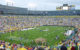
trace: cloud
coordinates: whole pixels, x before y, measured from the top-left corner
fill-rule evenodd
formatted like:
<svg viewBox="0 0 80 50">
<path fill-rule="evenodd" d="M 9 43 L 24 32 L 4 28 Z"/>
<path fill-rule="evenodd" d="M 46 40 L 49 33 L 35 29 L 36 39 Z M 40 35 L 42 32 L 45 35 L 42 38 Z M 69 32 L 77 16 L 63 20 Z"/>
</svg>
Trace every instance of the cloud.
<svg viewBox="0 0 80 50">
<path fill-rule="evenodd" d="M 78 5 L 79 4 L 80 6 L 80 0 L 45 0 L 45 2 L 46 2 L 50 3 L 48 2 L 53 3 L 55 3 L 66 4 L 64 3 L 69 4 L 73 4 Z"/>
<path fill-rule="evenodd" d="M 28 3 L 27 7 L 32 8 L 34 8 L 38 5 L 35 3 Z"/>
</svg>

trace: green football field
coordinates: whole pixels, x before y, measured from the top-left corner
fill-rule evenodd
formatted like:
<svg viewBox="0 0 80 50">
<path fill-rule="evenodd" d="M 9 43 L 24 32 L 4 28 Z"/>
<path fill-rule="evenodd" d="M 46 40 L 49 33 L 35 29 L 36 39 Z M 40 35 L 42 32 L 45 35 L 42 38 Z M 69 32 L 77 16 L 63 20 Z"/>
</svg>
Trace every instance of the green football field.
<svg viewBox="0 0 80 50">
<path fill-rule="evenodd" d="M 9 33 L 1 34 L 0 36 L 0 40 L 4 40 L 11 43 L 16 43 L 17 44 L 22 43 L 26 45 L 27 46 L 33 45 L 31 46 L 35 45 L 34 46 L 37 44 L 33 41 L 38 38 L 42 38 L 46 39 L 47 42 L 46 43 L 51 46 L 52 45 L 54 45 L 58 43 L 62 40 L 66 39 L 68 37 L 64 36 L 64 34 L 65 32 L 70 29 L 73 29 L 73 27 L 69 27 L 59 26 L 40 26 L 42 27 L 37 27 L 33 29 L 29 30 L 21 31 L 16 31 Z M 60 38 L 56 39 L 56 37 L 57 36 Z M 40 44 L 39 43 L 39 45 L 40 45 Z"/>
</svg>

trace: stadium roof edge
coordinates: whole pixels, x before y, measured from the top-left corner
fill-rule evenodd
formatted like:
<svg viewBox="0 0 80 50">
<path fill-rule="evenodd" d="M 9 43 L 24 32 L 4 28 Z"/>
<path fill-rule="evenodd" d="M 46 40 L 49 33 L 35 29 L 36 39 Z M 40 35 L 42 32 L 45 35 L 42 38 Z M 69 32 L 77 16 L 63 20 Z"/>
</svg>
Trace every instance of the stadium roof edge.
<svg viewBox="0 0 80 50">
<path fill-rule="evenodd" d="M 17 8 L 21 8 L 23 7 L 18 7 L 14 6 L 4 5 L 0 4 L 0 6 L 6 6 L 4 7 L 8 6 L 7 7 Z M 29 8 L 25 8 L 23 9 L 27 9 Z"/>
</svg>

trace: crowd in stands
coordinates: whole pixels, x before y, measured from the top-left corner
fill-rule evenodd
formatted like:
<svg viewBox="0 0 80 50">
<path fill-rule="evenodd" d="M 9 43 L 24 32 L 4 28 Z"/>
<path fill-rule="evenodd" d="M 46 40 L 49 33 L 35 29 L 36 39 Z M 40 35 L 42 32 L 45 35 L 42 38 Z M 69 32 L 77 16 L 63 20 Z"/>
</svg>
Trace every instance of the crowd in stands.
<svg viewBox="0 0 80 50">
<path fill-rule="evenodd" d="M 0 16 L 0 31 L 6 32 L 7 31 L 13 30 L 26 28 L 29 27 L 37 26 L 48 25 L 64 25 L 71 26 L 78 25 L 80 23 L 80 19 L 79 21 L 80 18 L 56 18 L 46 16 L 42 17 L 38 16 L 40 17 L 30 16 Z M 0 50 L 80 50 L 80 29 L 78 29 L 78 31 L 74 33 L 74 35 L 69 39 L 65 41 L 60 43 L 57 45 L 53 47 L 47 46 L 35 46 L 31 47 L 30 45 L 30 47 L 26 46 L 23 45 L 25 44 L 12 44 L 8 42 L 2 41 L 0 39 Z M 6 31 L 4 31 L 5 29 Z"/>
<path fill-rule="evenodd" d="M 50 16 L 0 16 L 0 31 L 6 32 L 7 31 L 11 30 L 15 30 L 25 28 L 36 26 L 34 27 L 38 26 L 47 25 L 62 25 L 71 26 L 78 25 L 80 22 L 80 18 L 70 18 L 62 17 L 64 18 L 59 18 L 52 16 L 54 17 Z M 6 31 L 4 31 L 4 30 L 5 30 Z"/>
</svg>

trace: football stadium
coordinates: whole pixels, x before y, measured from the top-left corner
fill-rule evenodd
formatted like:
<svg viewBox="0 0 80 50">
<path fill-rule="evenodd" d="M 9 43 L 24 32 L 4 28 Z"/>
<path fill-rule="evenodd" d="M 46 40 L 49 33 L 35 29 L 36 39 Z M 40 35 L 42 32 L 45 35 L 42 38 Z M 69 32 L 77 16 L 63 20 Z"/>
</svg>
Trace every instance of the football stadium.
<svg viewBox="0 0 80 50">
<path fill-rule="evenodd" d="M 80 10 L 76 9 L 78 10 L 76 10 L 74 5 L 63 4 L 62 6 L 55 8 L 58 10 L 54 11 L 38 11 L 28 10 L 27 8 L 23 8 L 11 6 L 1 5 L 0 3 L 0 50 L 73 50 L 71 49 L 75 48 L 75 50 L 79 50 L 80 48 Z"/>
</svg>

